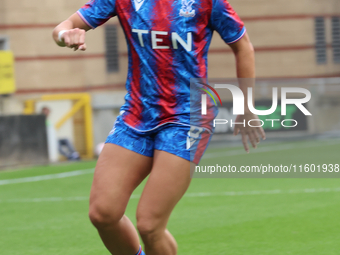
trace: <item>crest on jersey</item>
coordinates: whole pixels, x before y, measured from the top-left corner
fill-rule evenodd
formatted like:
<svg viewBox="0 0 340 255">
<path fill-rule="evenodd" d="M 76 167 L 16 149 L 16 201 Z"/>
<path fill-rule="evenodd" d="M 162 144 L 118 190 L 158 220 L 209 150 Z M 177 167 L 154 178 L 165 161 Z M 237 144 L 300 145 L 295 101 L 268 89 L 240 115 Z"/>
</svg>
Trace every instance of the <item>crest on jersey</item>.
<svg viewBox="0 0 340 255">
<path fill-rule="evenodd" d="M 180 10 L 179 15 L 185 17 L 194 17 L 195 15 L 195 10 L 193 10 L 192 6 L 195 1 L 193 0 L 182 0 L 182 8 Z"/>
</svg>

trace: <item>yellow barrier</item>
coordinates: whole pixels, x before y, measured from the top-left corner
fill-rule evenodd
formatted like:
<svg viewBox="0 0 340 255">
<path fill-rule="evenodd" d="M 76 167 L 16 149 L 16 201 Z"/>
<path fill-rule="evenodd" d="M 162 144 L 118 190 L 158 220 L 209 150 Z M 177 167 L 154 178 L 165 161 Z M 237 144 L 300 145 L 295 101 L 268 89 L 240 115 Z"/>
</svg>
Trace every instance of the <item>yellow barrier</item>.
<svg viewBox="0 0 340 255">
<path fill-rule="evenodd" d="M 85 139 L 86 149 L 85 147 L 86 154 L 81 156 L 89 159 L 93 158 L 93 138 L 92 117 L 91 96 L 87 93 L 76 93 L 72 94 L 63 94 L 45 95 L 40 98 L 33 100 L 26 100 L 25 105 L 24 114 L 35 114 L 35 103 L 38 101 L 49 101 L 66 100 L 70 100 L 74 101 L 73 107 L 55 124 L 55 128 L 58 130 L 66 121 L 72 117 L 81 110 L 83 110 L 84 120 Z"/>
<path fill-rule="evenodd" d="M 16 89 L 15 85 L 14 70 L 14 60 L 13 53 L 10 51 L 0 51 L 0 94 L 9 94 L 14 93 Z"/>
</svg>

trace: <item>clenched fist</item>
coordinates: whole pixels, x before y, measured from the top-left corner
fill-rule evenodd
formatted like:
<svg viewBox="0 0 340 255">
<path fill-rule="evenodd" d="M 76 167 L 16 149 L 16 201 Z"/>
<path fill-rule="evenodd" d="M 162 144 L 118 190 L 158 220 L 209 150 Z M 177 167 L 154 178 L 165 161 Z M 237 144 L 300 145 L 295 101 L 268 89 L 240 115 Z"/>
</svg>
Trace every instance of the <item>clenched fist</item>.
<svg viewBox="0 0 340 255">
<path fill-rule="evenodd" d="M 64 30 L 58 33 L 60 33 L 59 39 L 61 43 L 60 46 L 68 47 L 69 48 L 73 48 L 75 51 L 79 49 L 79 50 L 86 51 L 85 36 L 86 31 L 82 29 L 76 28 L 75 29 L 65 30 Z"/>
</svg>

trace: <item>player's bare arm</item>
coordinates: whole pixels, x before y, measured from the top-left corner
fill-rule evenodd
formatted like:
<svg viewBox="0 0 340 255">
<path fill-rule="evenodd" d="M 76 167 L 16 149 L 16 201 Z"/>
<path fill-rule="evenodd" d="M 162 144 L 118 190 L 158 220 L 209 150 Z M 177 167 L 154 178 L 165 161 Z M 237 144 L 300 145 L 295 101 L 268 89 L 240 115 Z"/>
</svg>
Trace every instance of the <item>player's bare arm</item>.
<svg viewBox="0 0 340 255">
<path fill-rule="evenodd" d="M 249 152 L 248 139 L 253 147 L 255 149 L 260 141 L 260 137 L 265 140 L 265 135 L 264 131 L 259 122 L 253 121 L 252 124 L 254 126 L 260 126 L 258 127 L 252 127 L 248 126 L 248 121 L 251 120 L 258 119 L 258 116 L 254 114 L 249 110 L 247 102 L 248 102 L 248 87 L 254 87 L 255 69 L 255 62 L 254 49 L 252 44 L 247 33 L 243 37 L 243 38 L 236 42 L 230 45 L 235 55 L 236 63 L 237 76 L 239 79 L 239 85 L 245 97 L 244 104 L 245 114 L 243 115 L 237 115 L 235 122 L 246 123 L 245 127 L 241 124 L 235 124 L 234 135 L 241 133 L 242 138 L 242 142 L 246 151 Z"/>
<path fill-rule="evenodd" d="M 86 31 L 91 29 L 80 17 L 76 12 L 67 19 L 59 24 L 53 31 L 53 38 L 56 43 L 61 47 L 66 47 L 71 48 L 75 50 L 79 50 L 86 51 L 85 35 Z"/>
</svg>

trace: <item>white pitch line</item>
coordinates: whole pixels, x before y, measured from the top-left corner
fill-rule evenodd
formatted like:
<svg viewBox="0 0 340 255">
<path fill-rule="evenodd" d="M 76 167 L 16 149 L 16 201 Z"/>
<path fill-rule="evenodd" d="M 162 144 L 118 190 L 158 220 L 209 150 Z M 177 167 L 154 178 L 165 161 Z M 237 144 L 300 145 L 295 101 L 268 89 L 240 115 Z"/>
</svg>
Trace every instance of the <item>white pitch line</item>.
<svg viewBox="0 0 340 255">
<path fill-rule="evenodd" d="M 240 196 L 263 195 L 291 194 L 302 194 L 321 193 L 340 192 L 340 187 L 338 188 L 313 188 L 297 190 L 273 190 L 251 191 L 239 191 L 217 192 L 212 192 L 192 193 L 188 193 L 183 196 L 186 198 L 209 197 L 226 196 L 224 197 Z M 78 197 L 56 197 L 36 198 L 16 199 L 0 200 L 0 203 L 31 203 L 52 202 L 56 202 L 79 201 L 88 201 L 90 197 L 84 196 Z M 140 195 L 131 195 L 131 199 L 139 199 Z"/>
<path fill-rule="evenodd" d="M 61 173 L 55 174 L 44 175 L 29 177 L 13 179 L 10 179 L 0 180 L 0 186 L 3 185 L 13 184 L 20 183 L 25 183 L 42 181 L 47 180 L 58 179 L 76 176 L 87 174 L 90 174 L 94 172 L 94 170 L 93 168 L 91 169 L 78 170 L 74 171 Z"/>
<path fill-rule="evenodd" d="M 324 146 L 339 144 L 340 143 L 339 139 L 334 141 L 330 141 L 326 143 L 324 142 L 314 143 L 309 143 L 301 145 L 297 144 L 289 144 L 277 145 L 273 146 L 259 147 L 256 149 L 251 151 L 252 154 L 257 153 L 286 150 L 294 149 L 299 148 L 306 148 Z M 202 159 L 209 159 L 222 157 L 231 156 L 243 155 L 248 154 L 243 150 L 245 149 L 239 149 L 237 150 L 233 150 L 225 152 L 221 151 L 222 152 L 213 152 L 204 154 Z"/>
</svg>

